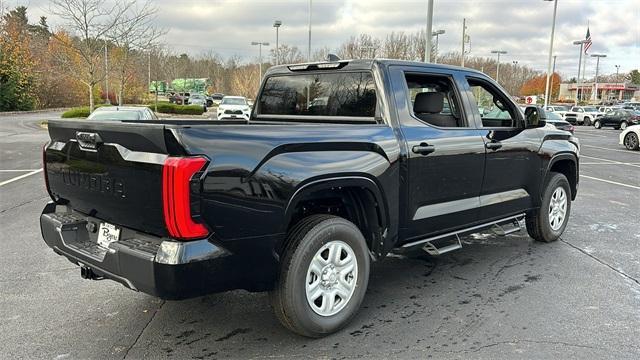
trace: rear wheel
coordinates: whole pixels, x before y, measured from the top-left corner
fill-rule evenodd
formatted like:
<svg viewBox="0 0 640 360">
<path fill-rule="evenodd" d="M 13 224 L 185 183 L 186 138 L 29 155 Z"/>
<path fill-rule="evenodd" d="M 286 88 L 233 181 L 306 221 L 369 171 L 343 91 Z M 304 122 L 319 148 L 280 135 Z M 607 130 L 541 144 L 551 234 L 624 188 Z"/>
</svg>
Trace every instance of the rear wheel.
<svg viewBox="0 0 640 360">
<path fill-rule="evenodd" d="M 272 305 L 280 322 L 291 331 L 307 337 L 321 337 L 337 331 L 346 325 L 356 314 L 364 297 L 368 283 L 370 264 L 370 259 L 366 241 L 357 227 L 352 223 L 342 218 L 328 215 L 314 215 L 302 220 L 290 231 L 282 260 L 279 280 L 275 290 L 271 294 Z"/>
<path fill-rule="evenodd" d="M 527 216 L 526 221 L 527 230 L 530 236 L 537 241 L 546 242 L 556 241 L 563 232 L 566 227 L 570 213 L 571 207 L 571 190 L 568 180 L 563 174 L 551 172 L 548 179 L 544 192 L 540 209 Z"/>
<path fill-rule="evenodd" d="M 594 124 L 594 126 L 596 129 L 600 129 L 602 126 L 601 122 L 598 120 L 596 120 Z"/>
<path fill-rule="evenodd" d="M 625 130 L 627 128 L 628 124 L 626 121 L 622 121 L 620 125 L 620 129 L 623 130 Z"/>
<path fill-rule="evenodd" d="M 638 150 L 640 145 L 639 142 L 638 136 L 635 132 L 630 132 L 626 135 L 625 135 L 623 143 L 628 150 Z"/>
</svg>

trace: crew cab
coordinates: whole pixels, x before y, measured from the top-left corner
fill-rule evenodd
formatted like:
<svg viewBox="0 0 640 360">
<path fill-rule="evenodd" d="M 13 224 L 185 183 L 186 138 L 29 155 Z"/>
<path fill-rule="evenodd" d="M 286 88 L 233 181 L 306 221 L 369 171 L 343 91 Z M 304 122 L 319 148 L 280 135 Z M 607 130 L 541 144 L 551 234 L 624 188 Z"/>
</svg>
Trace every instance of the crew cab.
<svg viewBox="0 0 640 360">
<path fill-rule="evenodd" d="M 503 235 L 525 226 L 531 238 L 545 243 L 557 240 L 565 229 L 578 188 L 579 141 L 569 133 L 545 125 L 536 112 L 524 115 L 499 84 L 481 72 L 459 67 L 392 60 L 355 60 L 274 66 L 266 73 L 249 120 L 188 121 L 49 121 L 50 140 L 44 147 L 45 182 L 52 201 L 44 209 L 40 218 L 43 239 L 52 250 L 80 267 L 84 279 L 112 279 L 132 289 L 166 299 L 182 299 L 228 290 L 270 291 L 273 309 L 284 327 L 304 336 L 320 337 L 343 328 L 355 315 L 365 295 L 373 261 L 381 261 L 389 252 L 408 253 L 418 250 L 437 256 L 462 248 L 461 235 L 490 230 Z"/>
</svg>

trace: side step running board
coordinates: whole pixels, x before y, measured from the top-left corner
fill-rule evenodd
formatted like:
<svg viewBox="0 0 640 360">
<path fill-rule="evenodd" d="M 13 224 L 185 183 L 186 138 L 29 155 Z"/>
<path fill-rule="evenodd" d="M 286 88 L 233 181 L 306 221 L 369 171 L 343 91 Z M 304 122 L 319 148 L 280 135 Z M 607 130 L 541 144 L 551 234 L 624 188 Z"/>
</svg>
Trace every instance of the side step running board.
<svg viewBox="0 0 640 360">
<path fill-rule="evenodd" d="M 459 236 L 456 233 L 456 242 L 452 244 L 438 248 L 431 242 L 427 242 L 421 249 L 433 256 L 437 256 L 462 248 L 462 244 Z"/>
<path fill-rule="evenodd" d="M 419 240 L 402 245 L 402 248 L 409 248 L 426 243 L 425 248 L 428 247 L 432 251 L 437 251 L 441 253 L 452 251 L 462 247 L 459 235 L 468 234 L 489 228 L 495 228 L 494 233 L 503 236 L 521 230 L 524 226 L 521 224 L 524 222 L 525 214 L 523 213 L 517 215 L 463 229 Z M 432 245 L 431 242 L 453 236 L 456 236 L 457 243 L 440 248 L 439 249 Z M 425 251 L 430 252 L 425 249 Z"/>
</svg>

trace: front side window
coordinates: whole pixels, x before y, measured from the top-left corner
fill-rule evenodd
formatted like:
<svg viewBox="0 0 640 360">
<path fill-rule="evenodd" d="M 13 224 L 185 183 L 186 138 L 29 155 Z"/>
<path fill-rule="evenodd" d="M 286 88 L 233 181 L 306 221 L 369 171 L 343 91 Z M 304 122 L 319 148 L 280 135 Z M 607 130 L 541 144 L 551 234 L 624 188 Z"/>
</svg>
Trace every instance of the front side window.
<svg viewBox="0 0 640 360">
<path fill-rule="evenodd" d="M 516 127 L 518 117 L 516 111 L 509 103 L 504 94 L 484 81 L 472 78 L 468 78 L 467 80 L 476 103 L 476 109 L 482 120 L 483 127 Z"/>
<path fill-rule="evenodd" d="M 374 79 L 371 72 L 346 72 L 342 73 L 327 73 L 296 75 L 274 76 L 267 79 L 258 101 L 260 114 L 269 115 L 314 116 L 330 116 L 361 117 L 374 118 L 376 108 L 376 95 Z"/>
</svg>

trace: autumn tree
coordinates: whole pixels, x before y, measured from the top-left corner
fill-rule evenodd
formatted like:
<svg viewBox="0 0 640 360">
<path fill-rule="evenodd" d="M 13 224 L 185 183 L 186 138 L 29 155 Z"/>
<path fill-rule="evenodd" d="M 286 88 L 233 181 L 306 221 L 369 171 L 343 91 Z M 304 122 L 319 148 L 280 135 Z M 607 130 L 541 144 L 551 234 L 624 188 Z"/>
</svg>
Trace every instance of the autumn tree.
<svg viewBox="0 0 640 360">
<path fill-rule="evenodd" d="M 541 95 L 545 94 L 546 88 L 546 74 L 541 74 L 543 75 L 536 76 L 532 78 L 523 84 L 520 93 L 525 96 L 532 95 Z M 550 79 L 551 83 L 551 93 L 550 98 L 558 97 L 561 80 L 560 75 L 554 72 Z"/>
<path fill-rule="evenodd" d="M 94 110 L 94 94 L 97 84 L 103 80 L 105 76 L 103 61 L 104 40 L 111 30 L 122 22 L 125 16 L 135 1 L 117 2 L 111 6 L 105 6 L 105 2 L 101 0 L 50 0 L 52 7 L 51 12 L 62 20 L 70 37 L 61 37 L 58 32 L 53 34 L 53 38 L 58 41 L 60 45 L 68 48 L 70 58 L 66 65 L 77 65 L 76 69 L 68 66 L 69 74 L 85 85 L 88 91 L 90 112 Z"/>
<path fill-rule="evenodd" d="M 140 5 L 137 2 L 126 9 L 118 20 L 106 34 L 111 43 L 115 46 L 116 51 L 113 63 L 117 74 L 118 96 L 118 104 L 123 105 L 125 91 L 128 83 L 135 78 L 134 74 L 135 68 L 132 63 L 133 61 L 140 60 L 141 53 L 150 51 L 164 31 L 161 30 L 155 25 L 157 17 L 157 8 L 147 1 Z M 150 57 L 150 52 L 146 54 Z"/>
<path fill-rule="evenodd" d="M 31 40 L 26 13 L 26 7 L 18 7 L 5 15 L 2 19 L 0 31 L 0 110 L 6 111 L 13 110 L 30 110 L 36 106 L 35 92 L 36 88 L 36 81 L 34 69 L 35 63 L 30 48 Z"/>
</svg>

